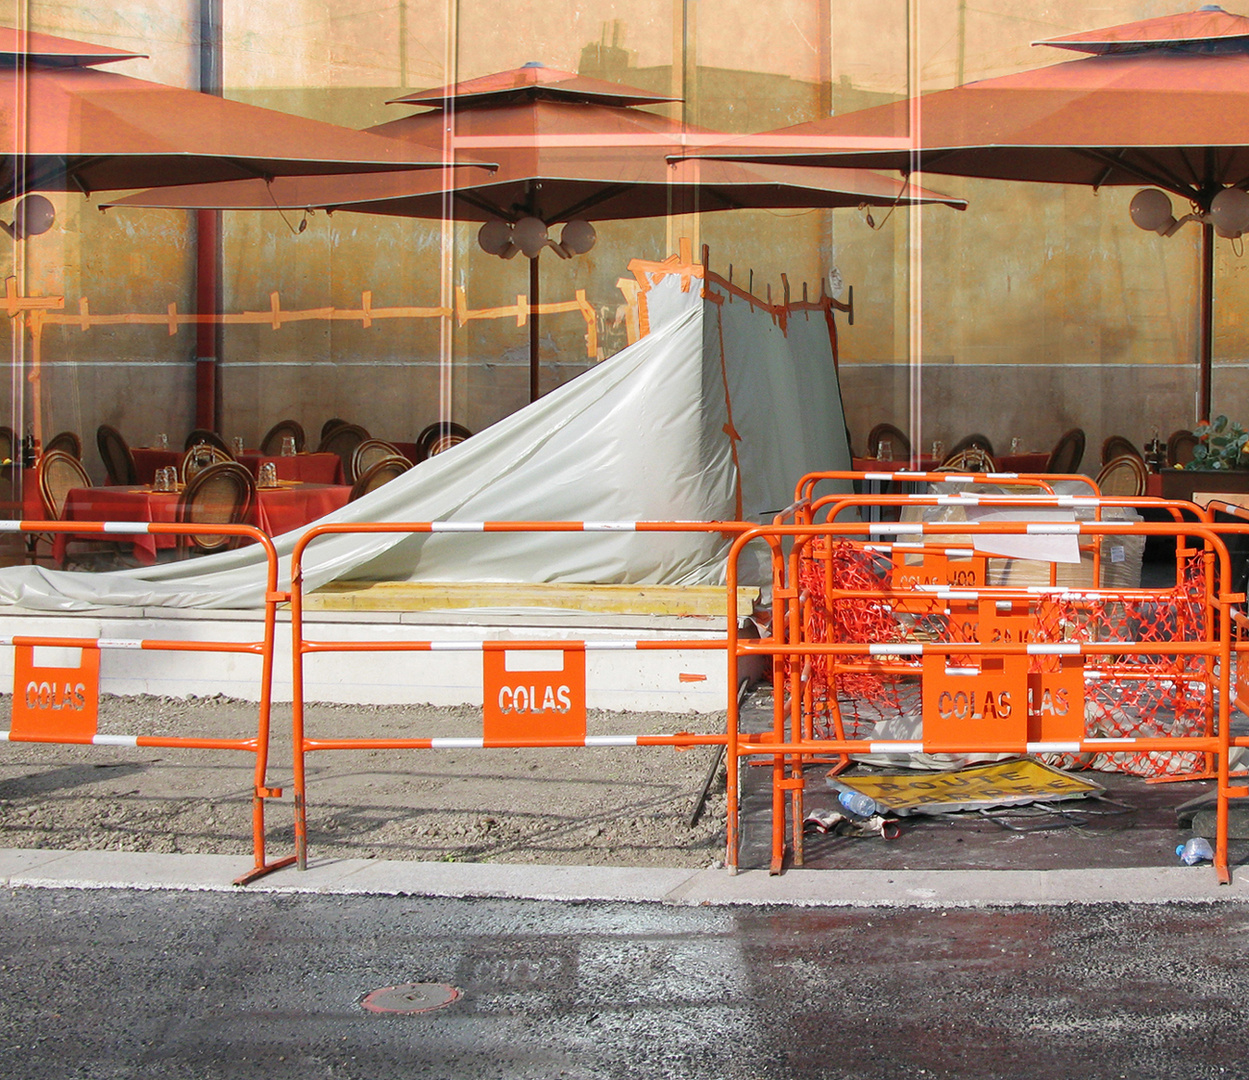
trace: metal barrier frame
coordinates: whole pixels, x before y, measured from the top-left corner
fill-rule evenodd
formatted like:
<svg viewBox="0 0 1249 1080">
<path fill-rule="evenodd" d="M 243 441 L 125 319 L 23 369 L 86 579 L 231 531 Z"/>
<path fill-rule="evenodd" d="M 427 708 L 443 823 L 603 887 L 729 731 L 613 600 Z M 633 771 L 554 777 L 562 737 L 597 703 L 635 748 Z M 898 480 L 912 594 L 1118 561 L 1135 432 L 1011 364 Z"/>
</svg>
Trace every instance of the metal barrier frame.
<svg viewBox="0 0 1249 1080">
<path fill-rule="evenodd" d="M 276 605 L 288 597 L 278 590 L 278 560 L 272 539 L 254 526 L 188 523 L 21 521 L 0 520 L 0 533 L 65 533 L 107 536 L 148 534 L 163 535 L 213 535 L 245 537 L 264 547 L 267 567 L 262 640 L 253 642 L 194 641 L 159 639 L 116 639 L 29 635 L 0 636 L 0 645 L 189 652 L 214 652 L 259 655 L 262 663 L 257 732 L 253 739 L 208 739 L 169 736 L 99 735 L 80 739 L 13 735 L 11 731 L 0 732 L 0 741 L 80 745 L 100 745 L 245 751 L 255 755 L 252 812 L 253 868 L 233 882 L 242 886 L 294 862 L 294 856 L 266 861 L 264 800 L 281 798 L 282 790 L 267 785 L 276 615 Z"/>
<path fill-rule="evenodd" d="M 498 740 L 475 737 L 380 739 L 361 738 L 311 739 L 305 735 L 304 658 L 308 653 L 382 651 L 392 652 L 591 651 L 704 649 L 727 650 L 729 639 L 604 641 L 529 639 L 442 641 L 375 641 L 309 640 L 304 635 L 302 566 L 306 548 L 320 536 L 347 533 L 467 534 L 532 532 L 559 533 L 680 532 L 717 533 L 729 539 L 753 527 L 743 522 L 514 522 L 443 522 L 328 523 L 311 528 L 298 539 L 292 554 L 290 593 L 293 661 L 292 722 L 296 863 L 301 870 L 307 867 L 307 778 L 305 760 L 307 753 L 330 750 L 531 748 L 627 746 L 668 746 L 682 748 L 699 745 L 727 746 L 728 734 L 607 735 L 578 738 L 518 738 Z M 729 590 L 726 622 L 737 636 L 736 588 Z M 728 696 L 735 702 L 734 682 Z"/>
<path fill-rule="evenodd" d="M 785 765 L 816 755 L 880 752 L 982 753 L 1087 752 L 1190 749 L 1215 756 L 1218 779 L 1215 868 L 1221 882 L 1230 882 L 1227 854 L 1228 800 L 1249 794 L 1249 787 L 1232 788 L 1228 775 L 1228 753 L 1232 745 L 1249 744 L 1249 739 L 1232 741 L 1230 730 L 1231 607 L 1245 596 L 1231 593 L 1228 551 L 1219 533 L 1249 531 L 1249 526 L 1214 529 L 1206 522 L 1176 524 L 1099 522 L 1049 523 L 959 523 L 826 523 L 759 526 L 739 535 L 730 549 L 726 586 L 734 596 L 740 554 L 747 544 L 760 539 L 771 547 L 774 559 L 781 558 L 784 542 L 799 546 L 821 536 L 851 537 L 981 535 L 1157 535 L 1199 538 L 1218 572 L 1218 586 L 1208 573 L 1207 599 L 1218 619 L 1208 642 L 1128 643 L 983 644 L 960 642 L 885 644 L 786 641 L 775 618 L 771 638 L 742 642 L 734 625 L 729 625 L 729 679 L 733 685 L 739 659 L 757 653 L 778 656 L 840 655 L 863 658 L 872 665 L 883 665 L 887 656 L 959 655 L 1196 654 L 1216 664 L 1217 721 L 1212 735 L 1165 738 L 1085 738 L 1072 742 L 1019 745 L 967 739 L 937 745 L 924 740 L 896 742 L 850 739 L 813 740 L 796 731 L 784 742 L 783 702 L 776 708 L 777 725 L 770 738 L 743 738 L 736 701 L 729 701 L 727 866 L 734 872 L 739 864 L 740 762 L 745 757 L 770 757 L 773 761 L 773 872 L 780 872 L 784 853 L 784 790 L 800 790 L 801 779 L 785 778 Z M 1108 591 L 1085 588 L 1061 590 L 1066 593 L 1091 594 Z M 969 590 L 945 590 L 961 598 L 977 595 Z M 882 600 L 906 596 L 897 591 L 878 594 Z M 981 589 L 978 594 L 996 596 L 1003 590 Z"/>
</svg>

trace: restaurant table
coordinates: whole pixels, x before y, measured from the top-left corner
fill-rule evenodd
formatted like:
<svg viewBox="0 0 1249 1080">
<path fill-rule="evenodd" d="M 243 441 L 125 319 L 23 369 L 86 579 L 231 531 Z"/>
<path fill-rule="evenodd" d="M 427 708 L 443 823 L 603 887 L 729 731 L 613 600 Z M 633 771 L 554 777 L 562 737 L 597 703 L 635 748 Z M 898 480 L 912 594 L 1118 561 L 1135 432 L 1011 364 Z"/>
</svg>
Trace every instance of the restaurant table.
<svg viewBox="0 0 1249 1080">
<path fill-rule="evenodd" d="M 179 493 L 156 492 L 149 487 L 122 486 L 73 489 L 66 496 L 65 520 L 100 521 L 176 522 Z M 249 521 L 271 536 L 297 529 L 345 505 L 352 489 L 345 485 L 325 485 L 287 482 L 276 488 L 258 488 L 256 505 Z M 156 562 L 158 550 L 176 547 L 178 538 L 174 535 L 130 534 L 109 534 L 109 539 L 132 543 L 134 556 L 140 563 L 149 564 Z M 71 539 L 100 538 L 91 534 L 58 534 L 52 554 L 58 562 L 63 561 L 66 546 Z"/>
<path fill-rule="evenodd" d="M 253 450 L 238 456 L 237 460 L 257 478 L 262 464 L 272 462 L 275 466 L 278 479 L 321 484 L 342 484 L 344 479 L 341 459 L 334 453 L 307 453 L 290 456 L 268 456 Z M 172 466 L 180 470 L 186 452 L 139 447 L 131 449 L 139 485 L 152 485 L 157 469 Z"/>
<path fill-rule="evenodd" d="M 1050 451 L 1032 451 L 1015 454 L 1008 454 L 995 458 L 998 472 L 1026 473 L 1045 473 L 1050 455 Z"/>
<path fill-rule="evenodd" d="M 313 484 L 340 485 L 344 482 L 343 464 L 338 455 L 333 453 L 303 453 L 287 456 L 262 455 L 257 451 L 247 451 L 237 457 L 237 461 L 249 470 L 255 477 L 259 477 L 260 467 L 266 463 L 274 463 L 278 480 L 296 481 Z"/>
<path fill-rule="evenodd" d="M 149 447 L 132 447 L 131 453 L 136 473 L 137 483 L 141 485 L 152 485 L 157 470 L 171 466 L 180 469 L 184 452 L 168 449 L 161 449 Z"/>
</svg>

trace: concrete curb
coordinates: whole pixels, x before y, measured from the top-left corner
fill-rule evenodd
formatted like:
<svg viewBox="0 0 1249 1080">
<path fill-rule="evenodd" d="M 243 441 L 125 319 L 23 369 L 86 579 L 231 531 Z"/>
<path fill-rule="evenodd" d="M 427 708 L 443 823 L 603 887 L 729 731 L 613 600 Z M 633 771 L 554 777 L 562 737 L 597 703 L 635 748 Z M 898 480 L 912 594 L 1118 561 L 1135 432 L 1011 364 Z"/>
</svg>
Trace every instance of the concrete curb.
<svg viewBox="0 0 1249 1080">
<path fill-rule="evenodd" d="M 565 901 L 643 902 L 693 906 L 930 907 L 1036 906 L 1105 903 L 1139 904 L 1249 902 L 1249 871 L 1241 870 L 1229 886 L 1220 886 L 1209 866 L 1104 870 L 1002 871 L 905 871 L 793 870 L 775 877 L 759 869 L 731 875 L 722 869 L 639 868 L 358 860 L 319 860 L 302 873 L 290 866 L 239 890 L 232 881 L 252 868 L 247 856 L 0 849 L 0 883 L 10 888 L 58 888 L 207 891 L 279 894 L 394 895 Z"/>
</svg>

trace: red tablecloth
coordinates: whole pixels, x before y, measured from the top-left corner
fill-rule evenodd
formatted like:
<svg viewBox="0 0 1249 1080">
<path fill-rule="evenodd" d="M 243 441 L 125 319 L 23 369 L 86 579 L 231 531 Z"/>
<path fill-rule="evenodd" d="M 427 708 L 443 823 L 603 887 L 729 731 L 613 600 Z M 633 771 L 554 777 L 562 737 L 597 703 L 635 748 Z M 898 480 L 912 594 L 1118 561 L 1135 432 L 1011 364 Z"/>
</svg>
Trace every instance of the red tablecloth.
<svg viewBox="0 0 1249 1080">
<path fill-rule="evenodd" d="M 1022 452 L 1014 455 L 1007 454 L 995 459 L 999 471 L 1004 472 L 1029 473 L 1044 473 L 1050 456 L 1048 451 Z"/>
<path fill-rule="evenodd" d="M 150 485 L 154 482 L 155 474 L 158 469 L 172 466 L 180 469 L 184 453 L 175 450 L 135 447 L 131 449 L 138 483 L 144 485 Z"/>
<path fill-rule="evenodd" d="M 80 521 L 121 521 L 172 522 L 176 520 L 178 494 L 158 492 L 134 487 L 100 487 L 71 490 L 67 497 L 65 519 Z M 345 485 L 296 484 L 272 489 L 262 489 L 257 492 L 257 506 L 250 522 L 272 536 L 297 529 L 346 504 L 351 488 Z M 158 550 L 175 547 L 178 539 L 175 535 L 128 534 L 111 534 L 103 538 L 133 543 L 135 559 L 146 564 L 155 563 Z M 66 545 L 74 534 L 60 534 L 54 545 L 53 555 L 58 562 L 63 561 Z"/>
<path fill-rule="evenodd" d="M 884 472 L 913 471 L 909 459 L 885 460 L 855 457 L 851 460 L 854 471 L 869 472 Z M 929 456 L 921 456 L 918 463 L 918 471 L 930 471 L 938 464 L 935 459 Z"/>
<path fill-rule="evenodd" d="M 258 478 L 261 465 L 270 462 L 275 464 L 278 479 L 314 484 L 341 485 L 344 481 L 342 462 L 338 455 L 331 453 L 308 453 L 291 456 L 266 456 L 256 452 L 245 452 L 236 459 Z"/>
</svg>

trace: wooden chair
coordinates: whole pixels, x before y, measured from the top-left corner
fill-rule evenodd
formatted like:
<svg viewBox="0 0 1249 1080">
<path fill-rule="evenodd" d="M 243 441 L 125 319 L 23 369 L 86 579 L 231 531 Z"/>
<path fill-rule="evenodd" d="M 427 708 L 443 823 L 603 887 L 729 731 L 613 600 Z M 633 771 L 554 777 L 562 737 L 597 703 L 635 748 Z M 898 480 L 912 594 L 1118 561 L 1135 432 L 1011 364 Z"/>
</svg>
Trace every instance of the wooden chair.
<svg viewBox="0 0 1249 1080">
<path fill-rule="evenodd" d="M 1086 435 L 1082 428 L 1073 428 L 1062 435 L 1054 446 L 1048 459 L 1044 471 L 1048 473 L 1070 474 L 1076 472 L 1082 460 L 1086 444 Z"/>
<path fill-rule="evenodd" d="M 349 423 L 347 420 L 336 417 L 326 420 L 321 429 L 319 437 L 322 443 L 334 429 Z"/>
<path fill-rule="evenodd" d="M 280 453 L 284 436 L 293 436 L 296 452 L 300 454 L 304 450 L 306 442 L 305 433 L 301 425 L 293 419 L 286 419 L 280 421 L 272 426 L 262 439 L 259 447 L 261 455 L 268 456 L 275 456 Z"/>
<path fill-rule="evenodd" d="M 973 447 L 981 449 L 990 459 L 996 455 L 991 442 L 987 436 L 979 433 L 973 433 L 964 437 L 954 444 L 950 451 L 949 458 L 962 451 Z"/>
<path fill-rule="evenodd" d="M 363 477 L 372 465 L 387 458 L 398 457 L 404 457 L 396 447 L 390 443 L 376 439 L 369 439 L 359 444 L 353 453 L 351 475 L 357 478 Z"/>
<path fill-rule="evenodd" d="M 1131 440 L 1119 435 L 1111 435 L 1102 443 L 1101 462 L 1104 467 L 1114 459 L 1126 454 L 1134 455 L 1143 461 L 1143 453 Z"/>
<path fill-rule="evenodd" d="M 419 433 L 416 443 L 416 451 L 417 461 L 423 461 L 440 453 L 472 437 L 472 432 L 464 426 L 454 422 L 447 421 L 430 424 Z"/>
<path fill-rule="evenodd" d="M 118 486 L 137 484 L 137 475 L 132 454 L 125 440 L 116 429 L 108 425 L 99 425 L 96 435 L 97 446 L 111 485 Z"/>
<path fill-rule="evenodd" d="M 891 460 L 901 460 L 909 458 L 911 454 L 911 445 L 909 439 L 899 428 L 889 423 L 878 423 L 869 432 L 867 438 L 866 452 L 869 458 L 878 458 L 881 441 L 889 440 L 892 446 Z"/>
<path fill-rule="evenodd" d="M 356 477 L 352 470 L 353 457 L 358 446 L 371 438 L 364 428 L 357 425 L 342 424 L 330 431 L 317 448 L 318 453 L 336 453 L 342 462 L 344 477 L 350 483 L 355 481 Z"/>
<path fill-rule="evenodd" d="M 51 438 L 44 448 L 45 453 L 55 450 L 60 450 L 68 453 L 80 462 L 82 458 L 82 446 L 80 437 L 70 429 L 58 433 Z"/>
<path fill-rule="evenodd" d="M 205 444 L 215 447 L 226 453 L 231 461 L 233 456 L 228 445 L 222 436 L 208 429 L 196 428 L 188 434 L 184 443 L 184 451 L 192 449 L 196 445 Z"/>
<path fill-rule="evenodd" d="M 1169 467 L 1174 467 L 1178 465 L 1186 465 L 1192 460 L 1194 447 L 1201 441 L 1190 429 L 1179 429 L 1171 434 L 1167 441 L 1166 462 Z"/>
<path fill-rule="evenodd" d="M 37 469 L 37 479 L 40 497 L 47 520 L 64 521 L 68 493 L 74 489 L 93 487 L 91 480 L 78 458 L 62 450 L 51 450 L 41 456 Z M 80 541 L 99 554 L 117 554 L 119 549 L 118 543 L 85 538 Z M 36 561 L 37 543 L 45 540 L 50 546 L 55 540 L 56 534 L 35 534 L 30 550 L 31 559 Z M 70 562 L 67 551 L 65 563 Z"/>
<path fill-rule="evenodd" d="M 185 451 L 180 467 L 179 474 L 184 484 L 188 484 L 197 473 L 213 465 L 225 462 L 233 462 L 234 458 L 228 451 L 208 443 L 200 443 L 192 446 Z"/>
<path fill-rule="evenodd" d="M 179 523 L 204 525 L 241 524 L 248 522 L 256 495 L 255 481 L 248 469 L 231 459 L 211 465 L 194 474 L 186 484 L 178 502 L 176 519 Z M 178 537 L 178 556 L 183 559 L 189 553 L 207 554 L 230 549 L 238 544 L 240 537 L 205 534 L 185 534 Z"/>
<path fill-rule="evenodd" d="M 378 460 L 354 482 L 348 500 L 353 501 L 393 480 L 413 467 L 411 462 L 400 454 Z"/>
<path fill-rule="evenodd" d="M 1138 497 L 1145 493 L 1148 473 L 1143 459 L 1139 454 L 1125 453 L 1114 458 L 1104 466 L 1096 478 L 1096 482 L 1103 495 L 1130 497 Z"/>
<path fill-rule="evenodd" d="M 977 445 L 971 444 L 955 451 L 938 467 L 937 471 L 965 472 L 970 473 L 989 473 L 997 471 L 997 467 L 992 457 L 984 448 Z"/>
</svg>

